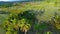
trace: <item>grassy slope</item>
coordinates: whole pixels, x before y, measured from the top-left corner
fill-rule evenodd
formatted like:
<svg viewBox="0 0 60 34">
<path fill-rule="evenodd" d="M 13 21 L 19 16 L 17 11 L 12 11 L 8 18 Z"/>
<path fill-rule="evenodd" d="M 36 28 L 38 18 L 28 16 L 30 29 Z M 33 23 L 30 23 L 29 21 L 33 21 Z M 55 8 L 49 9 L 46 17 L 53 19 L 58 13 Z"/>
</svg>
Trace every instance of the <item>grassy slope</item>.
<svg viewBox="0 0 60 34">
<path fill-rule="evenodd" d="M 55 4 L 55 1 L 50 1 L 49 3 L 45 1 L 42 2 L 30 2 L 21 4 L 18 6 L 14 6 L 7 8 L 0 8 L 0 10 L 4 11 L 8 11 L 17 13 L 22 12 L 26 10 L 31 9 L 36 10 L 45 9 L 45 12 L 43 16 L 37 16 L 39 20 L 48 20 L 55 14 L 53 13 L 57 11 L 59 14 L 60 12 L 59 8 L 60 10 L 60 2 L 56 3 L 58 4 Z M 59 2 L 60 1 L 60 0 L 58 0 Z"/>
<path fill-rule="evenodd" d="M 0 8 L 0 9 L 4 11 L 8 11 L 17 13 L 22 12 L 26 10 L 31 9 L 36 10 L 45 9 L 45 12 L 43 16 L 40 17 L 42 18 L 38 17 L 38 18 L 42 20 L 47 20 L 50 18 L 52 18 L 50 17 L 54 15 L 54 12 L 57 12 L 55 11 L 60 12 L 59 8 L 60 10 L 60 6 L 59 3 L 60 5 L 59 1 L 56 5 L 55 2 L 49 2 L 49 3 L 45 1 L 41 2 L 40 1 L 38 2 L 31 2 L 23 3 L 18 6 L 14 6 L 7 8 Z M 48 19 L 46 19 L 46 18 L 47 18 Z"/>
<path fill-rule="evenodd" d="M 54 12 L 58 12 L 59 13 L 60 12 L 59 8 L 60 10 L 60 6 L 59 3 L 60 4 L 59 0 L 53 0 L 55 1 L 50 0 L 49 3 L 46 1 L 48 0 L 44 1 L 40 2 L 41 1 L 37 2 L 29 2 L 23 3 L 18 6 L 14 6 L 7 8 L 0 8 L 0 10 L 7 11 L 9 11 L 13 13 L 17 13 L 22 12 L 26 10 L 31 10 L 29 9 L 38 10 L 45 9 L 45 12 L 43 16 L 37 16 L 39 20 L 41 19 L 42 20 L 49 20 L 54 14 Z M 55 3 L 56 1 L 57 3 L 57 4 Z M 48 19 L 46 19 L 46 18 L 47 18 Z"/>
</svg>

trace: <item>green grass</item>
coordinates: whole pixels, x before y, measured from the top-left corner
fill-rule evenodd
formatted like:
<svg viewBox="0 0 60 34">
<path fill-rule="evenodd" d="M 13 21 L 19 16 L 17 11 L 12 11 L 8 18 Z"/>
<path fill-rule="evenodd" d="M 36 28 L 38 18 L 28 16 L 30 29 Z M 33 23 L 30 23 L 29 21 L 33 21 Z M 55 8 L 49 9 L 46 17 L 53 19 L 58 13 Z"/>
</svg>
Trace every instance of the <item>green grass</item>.
<svg viewBox="0 0 60 34">
<path fill-rule="evenodd" d="M 8 8 L 9 7 L 5 8 L 6 7 L 0 8 L 0 10 L 4 11 L 8 11 L 12 13 L 16 13 L 23 12 L 26 10 L 38 10 L 36 11 L 43 9 L 45 9 L 45 11 L 44 15 L 41 16 L 37 15 L 37 18 L 40 22 L 40 20 L 44 20 L 45 21 L 50 20 L 50 18 L 54 16 L 54 12 L 56 12 L 60 13 L 60 9 L 59 11 L 60 7 L 60 3 L 59 2 L 60 0 L 54 0 L 55 1 L 50 0 L 49 3 L 46 1 L 48 0 L 41 2 L 28 2 L 23 4 L 23 3 L 18 6 L 12 6 Z M 3 22 L 5 15 L 3 16 L 4 15 L 0 15 L 0 20 L 2 20 Z M 1 27 L 0 32 L 2 34 L 3 30 Z M 56 4 L 55 2 L 57 1 L 59 3 Z M 2 16 L 4 17 L 1 17 Z M 41 27 L 41 26 L 40 25 L 40 27 Z"/>
</svg>

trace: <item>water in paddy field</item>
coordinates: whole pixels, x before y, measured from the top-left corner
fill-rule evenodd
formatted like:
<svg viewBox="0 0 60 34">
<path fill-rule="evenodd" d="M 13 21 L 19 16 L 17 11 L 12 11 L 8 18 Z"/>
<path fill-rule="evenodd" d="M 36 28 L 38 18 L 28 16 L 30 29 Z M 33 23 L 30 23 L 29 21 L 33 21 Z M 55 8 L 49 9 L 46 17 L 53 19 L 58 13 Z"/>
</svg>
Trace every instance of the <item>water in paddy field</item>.
<svg viewBox="0 0 60 34">
<path fill-rule="evenodd" d="M 0 2 L 0 34 L 60 34 L 60 2 L 59 2 L 60 0 L 54 0 L 53 2 L 52 0 L 43 0 L 43 1 L 39 1 L 39 0 L 38 1 L 34 1 L 34 0 L 33 1 L 14 1 L 14 2 L 12 1 L 12 2 L 10 1 L 10 2 L 4 2 L 4 1 Z M 2 24 L 4 24 L 2 25 Z M 27 31 L 25 32 L 25 31 Z M 6 20 L 7 20 L 7 21 Z M 6 21 L 6 22 L 5 22 Z"/>
</svg>

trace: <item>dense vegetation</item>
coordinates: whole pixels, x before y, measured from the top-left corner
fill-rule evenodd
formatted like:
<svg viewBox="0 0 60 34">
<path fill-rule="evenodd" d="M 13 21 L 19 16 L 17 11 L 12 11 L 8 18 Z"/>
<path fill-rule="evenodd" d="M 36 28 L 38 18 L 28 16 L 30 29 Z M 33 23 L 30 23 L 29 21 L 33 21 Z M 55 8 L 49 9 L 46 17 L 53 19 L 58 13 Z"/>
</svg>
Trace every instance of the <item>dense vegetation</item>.
<svg viewBox="0 0 60 34">
<path fill-rule="evenodd" d="M 8 2 L 7 4 L 0 5 L 0 9 L 1 11 L 10 12 L 8 15 L 5 19 L 3 17 L 1 18 L 2 21 L 2 18 L 4 19 L 3 23 L 0 26 L 2 26 L 2 27 L 6 31 L 6 34 L 50 34 L 51 33 L 51 34 L 59 34 L 60 33 L 60 14 L 59 13 L 60 13 L 60 5 L 59 5 L 60 3 L 59 3 L 59 0 L 54 0 L 53 2 L 52 0 L 46 0 L 46 1 L 43 1 L 41 2 L 39 1 L 39 2 L 22 2 L 22 3 L 13 3 L 13 4 L 9 4 Z M 2 14 L 2 13 L 1 14 Z M 4 13 L 3 13 L 4 14 Z M 6 14 L 6 13 L 5 14 Z M 6 16 L 6 15 L 5 16 Z"/>
</svg>

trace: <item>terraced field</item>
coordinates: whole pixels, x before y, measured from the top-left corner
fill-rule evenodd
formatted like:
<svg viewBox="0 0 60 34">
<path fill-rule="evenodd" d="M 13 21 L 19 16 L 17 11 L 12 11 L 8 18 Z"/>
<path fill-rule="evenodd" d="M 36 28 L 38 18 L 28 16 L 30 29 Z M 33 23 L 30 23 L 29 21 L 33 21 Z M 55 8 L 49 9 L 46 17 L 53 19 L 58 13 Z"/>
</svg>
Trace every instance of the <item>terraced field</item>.
<svg viewBox="0 0 60 34">
<path fill-rule="evenodd" d="M 16 14 L 21 12 L 23 12 L 27 10 L 35 10 L 33 12 L 38 15 L 35 16 L 38 19 L 39 22 L 43 20 L 43 21 L 49 21 L 52 17 L 54 17 L 55 13 L 57 13 L 60 14 L 60 2 L 59 2 L 60 0 L 57 0 L 57 1 L 50 1 L 50 2 L 47 2 L 47 1 L 42 1 L 41 3 L 40 1 L 36 1 L 36 2 L 24 2 L 18 5 L 18 6 L 11 6 L 11 7 L 7 7 L 7 8 L 0 8 L 0 11 L 5 11 L 5 12 L 16 13 Z M 8 14 L 0 14 L 0 24 L 5 20 L 6 17 L 8 16 Z M 4 32 L 4 30 L 2 28 L 0 28 L 0 31 L 2 31 L 2 32 L 0 32 L 0 34 L 2 34 L 2 32 Z M 41 12 L 40 11 L 43 11 L 44 13 L 42 15 L 40 15 Z M 35 12 L 36 11 L 36 12 Z M 4 34 L 4 33 L 3 33 Z M 59 34 L 59 33 L 58 34 Z"/>
</svg>

